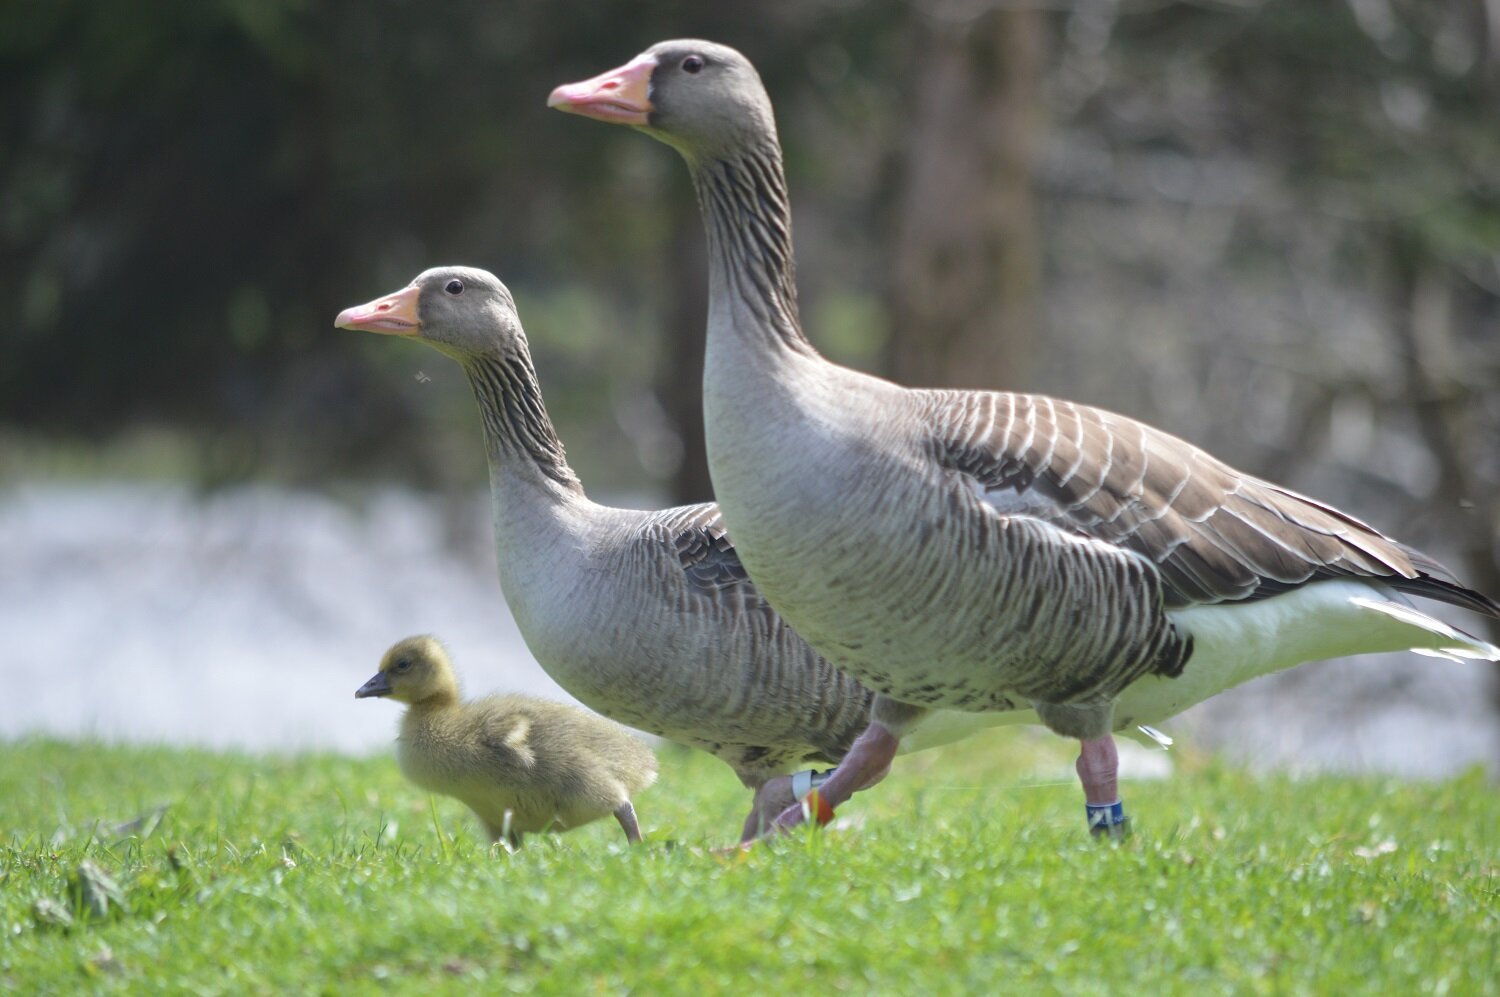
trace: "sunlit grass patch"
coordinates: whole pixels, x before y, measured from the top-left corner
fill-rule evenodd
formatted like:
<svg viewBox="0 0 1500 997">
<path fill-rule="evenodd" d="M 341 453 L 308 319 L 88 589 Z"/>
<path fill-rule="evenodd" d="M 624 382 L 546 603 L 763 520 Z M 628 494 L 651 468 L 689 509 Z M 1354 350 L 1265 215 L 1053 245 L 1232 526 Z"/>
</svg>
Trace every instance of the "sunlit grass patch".
<svg viewBox="0 0 1500 997">
<path fill-rule="evenodd" d="M 664 749 L 661 782 L 637 801 L 648 843 L 632 850 L 611 821 L 530 843 L 514 856 L 488 846 L 461 805 L 421 794 L 402 781 L 391 758 L 273 757 L 31 741 L 4 746 L 0 770 L 0 985 L 33 992 L 158 989 L 209 992 L 455 988 L 544 992 L 714 992 L 814 986 L 885 992 L 1107 991 L 1214 992 L 1493 992 L 1500 949 L 1500 795 L 1478 772 L 1445 783 L 1411 784 L 1385 780 L 1256 778 L 1208 760 L 1192 760 L 1172 778 L 1129 786 L 1136 832 L 1120 846 L 1088 839 L 1077 788 L 1066 780 L 1067 746 L 1051 738 L 1005 733 L 903 761 L 885 786 L 846 805 L 835 828 L 722 855 L 749 799 L 724 766 L 700 754 Z M 112 883 L 115 899 L 89 900 L 90 876 Z"/>
</svg>

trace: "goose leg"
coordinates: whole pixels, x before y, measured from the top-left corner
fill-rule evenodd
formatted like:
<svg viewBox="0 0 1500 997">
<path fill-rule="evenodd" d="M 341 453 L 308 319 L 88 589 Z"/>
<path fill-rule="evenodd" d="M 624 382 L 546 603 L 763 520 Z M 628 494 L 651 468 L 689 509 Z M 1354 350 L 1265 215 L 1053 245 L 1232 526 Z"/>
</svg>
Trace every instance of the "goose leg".
<svg viewBox="0 0 1500 997">
<path fill-rule="evenodd" d="M 900 738 L 877 721 L 873 721 L 859 736 L 843 759 L 824 783 L 816 791 L 828 814 L 858 791 L 879 782 L 887 773 L 900 743 Z M 793 805 L 783 811 L 770 826 L 772 831 L 785 831 L 804 822 L 805 818 L 803 801 L 796 801 Z"/>
<path fill-rule="evenodd" d="M 626 800 L 612 812 L 623 829 L 629 843 L 634 844 L 639 843 L 642 839 L 633 805 L 630 801 Z"/>
<path fill-rule="evenodd" d="M 1056 705 L 1038 702 L 1034 704 L 1040 718 L 1054 732 L 1079 739 L 1081 749 L 1075 767 L 1085 792 L 1087 818 L 1091 835 L 1121 838 L 1127 833 L 1127 821 L 1118 789 L 1118 752 L 1111 732 L 1113 703 L 1106 701 L 1101 703 Z"/>
<path fill-rule="evenodd" d="M 751 810 L 745 821 L 740 842 L 741 846 L 748 843 L 761 835 L 784 809 L 798 803 L 792 793 L 790 776 L 778 776 L 767 780 L 756 789 Z"/>
<path fill-rule="evenodd" d="M 1081 751 L 1076 763 L 1076 768 L 1085 792 L 1087 812 L 1091 833 L 1123 837 L 1126 819 L 1118 789 L 1118 753 L 1113 737 L 1107 735 L 1101 738 L 1080 741 Z"/>
<path fill-rule="evenodd" d="M 839 764 L 816 791 L 820 804 L 819 823 L 826 823 L 835 809 L 859 791 L 874 785 L 885 777 L 898 750 L 902 733 L 928 712 L 926 708 L 913 706 L 877 695 L 873 703 L 871 724 L 859 736 Z M 807 818 L 800 800 L 780 814 L 771 826 L 774 831 L 783 832 L 802 823 Z"/>
</svg>

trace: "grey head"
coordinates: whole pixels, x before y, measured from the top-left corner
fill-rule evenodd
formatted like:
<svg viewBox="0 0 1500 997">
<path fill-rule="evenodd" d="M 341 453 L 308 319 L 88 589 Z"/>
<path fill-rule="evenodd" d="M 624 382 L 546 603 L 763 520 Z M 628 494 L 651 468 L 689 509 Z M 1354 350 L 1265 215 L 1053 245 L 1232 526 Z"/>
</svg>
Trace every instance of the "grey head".
<svg viewBox="0 0 1500 997">
<path fill-rule="evenodd" d="M 459 266 L 447 266 L 425 270 L 404 289 L 341 312 L 335 320 L 336 327 L 416 338 L 461 361 L 484 356 L 504 356 L 526 348 L 524 336 L 510 291 L 496 276 L 481 269 Z"/>
<path fill-rule="evenodd" d="M 757 146 L 777 140 L 771 103 L 757 71 L 747 58 L 733 48 L 707 40 L 679 39 L 657 43 L 621 67 L 582 82 L 557 87 L 547 101 L 550 107 L 611 123 L 632 125 L 676 148 L 690 160 L 726 157 L 745 145 Z"/>
</svg>

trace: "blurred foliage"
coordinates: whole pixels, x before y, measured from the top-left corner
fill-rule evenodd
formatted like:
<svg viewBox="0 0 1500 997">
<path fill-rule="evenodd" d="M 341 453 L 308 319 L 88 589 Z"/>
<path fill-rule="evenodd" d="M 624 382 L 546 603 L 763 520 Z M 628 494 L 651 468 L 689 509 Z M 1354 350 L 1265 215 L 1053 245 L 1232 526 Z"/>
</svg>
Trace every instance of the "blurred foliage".
<svg viewBox="0 0 1500 997">
<path fill-rule="evenodd" d="M 1064 130 L 1048 166 L 1060 168 L 1047 197 L 1060 229 L 1112 215 L 1137 239 L 1113 253 L 1095 250 L 1092 269 L 1075 266 L 1051 246 L 1053 300 L 1062 295 L 1068 269 L 1106 278 L 1097 295 L 1123 304 L 1129 341 L 1153 355 L 1116 404 L 1166 425 L 1245 467 L 1350 507 L 1420 547 L 1431 547 L 1481 591 L 1500 591 L 1500 328 L 1500 24 L 1494 6 L 1451 0 L 1354 0 L 1317 4 L 1247 1 L 1221 4 L 1077 5 L 1069 26 L 1054 93 Z M 1121 285 L 1142 285 L 1165 306 Z"/>
<path fill-rule="evenodd" d="M 837 3 L 783 4 L 771 11 L 706 10 L 688 3 L 579 5 L 563 15 L 555 3 L 178 0 L 142 7 L 84 0 L 44 0 L 0 5 L 0 292 L 16 304 L 0 365 L 4 423 L 33 432 L 106 439 L 141 422 L 165 422 L 208 432 L 228 454 L 208 477 L 239 477 L 280 458 L 314 471 L 330 460 L 350 470 L 441 478 L 421 446 L 436 414 L 410 381 L 411 355 L 330 329 L 336 310 L 397 287 L 431 264 L 471 261 L 542 297 L 525 313 L 539 348 L 552 406 L 586 421 L 609 420 L 610 379 L 626 372 L 640 384 L 652 365 L 667 228 L 655 206 L 667 184 L 687 185 L 666 153 L 617 130 L 583 126 L 543 107 L 551 86 L 616 64 L 658 37 L 689 32 L 744 39 L 770 80 L 806 71 L 800 55 L 823 37 L 852 38 L 880 17 L 872 7 L 853 14 Z"/>
<path fill-rule="evenodd" d="M 664 36 L 703 35 L 737 44 L 757 63 L 776 101 L 794 197 L 804 304 L 812 335 L 838 358 L 869 367 L 882 355 L 881 243 L 893 197 L 890 158 L 906 112 L 907 81 L 924 70 L 908 43 L 914 18 L 972 18 L 979 0 L 789 0 L 755 5 L 453 0 L 165 0 L 145 7 L 97 0 L 14 0 L 0 7 L 0 297 L 13 304 L 0 356 L 0 432 L 54 441 L 107 441 L 164 424 L 199 440 L 198 475 L 207 483 L 264 475 L 319 481 L 329 473 L 401 477 L 434 486 L 481 479 L 477 433 L 457 371 L 436 354 L 331 329 L 337 310 L 396 288 L 430 265 L 461 261 L 491 268 L 516 289 L 554 416 L 585 481 L 613 488 L 652 488 L 671 474 L 673 432 L 658 401 L 672 288 L 673 202 L 686 198 L 687 180 L 672 154 L 624 131 L 572 121 L 542 106 L 553 85 L 599 72 Z M 1076 2 L 1047 5 L 1053 55 L 1046 73 L 1050 149 L 1038 167 L 1050 305 L 1038 384 L 1150 417 L 1181 418 L 1149 371 L 1129 383 L 1096 350 L 1103 336 L 1127 336 L 1140 354 L 1240 344 L 1240 356 L 1266 356 L 1233 317 L 1180 334 L 1201 315 L 1183 287 L 1217 298 L 1230 285 L 1271 313 L 1300 314 L 1295 293 L 1258 275 L 1290 267 L 1329 300 L 1360 294 L 1388 304 L 1392 253 L 1412 255 L 1447 279 L 1476 389 L 1494 393 L 1500 286 L 1500 80 L 1485 6 L 1459 0 Z M 1302 340 L 1241 379 L 1273 397 L 1267 378 L 1343 376 L 1308 361 L 1325 331 L 1305 316 L 1286 323 Z M 1175 219 L 1154 256 L 1142 234 L 1167 206 L 1230 208 L 1227 222 Z M 1274 448 L 1228 456 L 1275 460 Z M 1230 438 L 1241 413 L 1225 404 Z"/>
<path fill-rule="evenodd" d="M 1123 18 L 1114 40 L 1116 61 L 1141 67 L 1129 78 L 1140 87 L 1130 99 L 1156 99 L 1177 118 L 1173 125 L 1133 140 L 1153 140 L 1159 149 L 1192 158 L 1212 157 L 1230 150 L 1255 158 L 1296 184 L 1308 196 L 1304 206 L 1353 223 L 1352 230 L 1380 234 L 1380 227 L 1399 231 L 1420 251 L 1453 266 L 1493 265 L 1500 244 L 1500 131 L 1494 127 L 1500 107 L 1500 70 L 1484 39 L 1500 30 L 1487 22 L 1480 4 L 1408 0 L 1351 0 L 1337 4 L 1265 3 L 1237 16 L 1184 6 L 1151 18 Z M 1171 62 L 1151 70 L 1150 53 L 1172 52 Z M 1211 92 L 1212 104 L 1190 99 Z"/>
</svg>

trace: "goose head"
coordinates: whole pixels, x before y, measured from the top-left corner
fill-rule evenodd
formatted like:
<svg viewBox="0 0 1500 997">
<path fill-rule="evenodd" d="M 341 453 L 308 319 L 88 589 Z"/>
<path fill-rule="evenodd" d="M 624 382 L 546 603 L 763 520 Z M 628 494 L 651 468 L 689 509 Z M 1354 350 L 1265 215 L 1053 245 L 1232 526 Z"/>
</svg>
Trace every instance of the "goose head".
<svg viewBox="0 0 1500 997">
<path fill-rule="evenodd" d="M 410 637 L 396 643 L 384 654 L 377 673 L 356 691 L 354 698 L 388 697 L 407 704 L 457 701 L 458 684 L 445 648 L 435 637 L 424 635 Z"/>
<path fill-rule="evenodd" d="M 691 160 L 726 155 L 736 148 L 776 137 L 771 103 L 757 71 L 746 57 L 728 46 L 702 40 L 682 39 L 657 43 L 622 66 L 585 81 L 559 86 L 549 95 L 548 107 L 610 123 L 631 125 L 678 149 Z"/>
<path fill-rule="evenodd" d="M 415 338 L 459 359 L 511 352 L 523 335 L 512 296 L 506 286 L 492 274 L 476 268 L 450 266 L 428 269 L 401 290 L 340 312 L 335 321 L 335 327 Z"/>
</svg>

